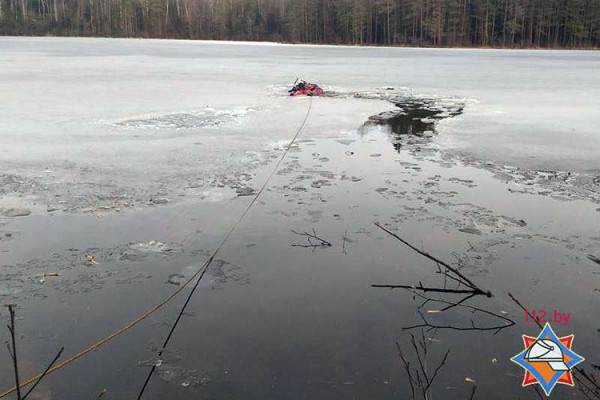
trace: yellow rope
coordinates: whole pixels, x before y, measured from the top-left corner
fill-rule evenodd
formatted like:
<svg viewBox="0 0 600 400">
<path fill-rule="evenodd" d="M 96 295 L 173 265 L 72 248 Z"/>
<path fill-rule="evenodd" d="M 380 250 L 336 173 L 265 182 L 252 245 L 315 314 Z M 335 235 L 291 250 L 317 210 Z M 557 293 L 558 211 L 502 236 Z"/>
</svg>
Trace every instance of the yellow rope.
<svg viewBox="0 0 600 400">
<path fill-rule="evenodd" d="M 203 275 L 209 265 L 231 235 L 237 228 L 259 197 L 263 192 L 271 179 L 276 172 L 307 122 L 312 106 L 312 97 L 310 97 L 309 107 L 306 115 L 301 125 L 289 143 L 284 153 L 269 175 L 260 189 L 233 226 L 223 238 L 216 249 L 198 271 L 196 272 L 176 290 L 159 303 L 116 331 L 89 346 L 89 347 L 75 354 L 52 367 L 45 374 L 41 373 L 34 376 L 19 384 L 21 389 L 35 382 L 44 376 L 49 375 L 61 369 L 102 346 L 106 343 L 131 329 L 169 302 L 175 297 L 197 277 L 201 274 Z M 5 391 L 0 394 L 0 399 L 5 397 L 17 390 L 16 386 Z"/>
</svg>

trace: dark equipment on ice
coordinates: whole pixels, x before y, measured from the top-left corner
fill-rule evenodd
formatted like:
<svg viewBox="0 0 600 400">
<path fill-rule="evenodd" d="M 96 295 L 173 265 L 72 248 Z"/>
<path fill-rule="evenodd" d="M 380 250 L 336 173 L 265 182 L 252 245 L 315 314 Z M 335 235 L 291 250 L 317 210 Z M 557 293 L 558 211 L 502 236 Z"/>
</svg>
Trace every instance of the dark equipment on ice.
<svg viewBox="0 0 600 400">
<path fill-rule="evenodd" d="M 325 93 L 317 84 L 311 83 L 307 83 L 305 80 L 298 79 L 294 82 L 294 86 L 288 91 L 291 96 L 321 96 Z"/>
</svg>

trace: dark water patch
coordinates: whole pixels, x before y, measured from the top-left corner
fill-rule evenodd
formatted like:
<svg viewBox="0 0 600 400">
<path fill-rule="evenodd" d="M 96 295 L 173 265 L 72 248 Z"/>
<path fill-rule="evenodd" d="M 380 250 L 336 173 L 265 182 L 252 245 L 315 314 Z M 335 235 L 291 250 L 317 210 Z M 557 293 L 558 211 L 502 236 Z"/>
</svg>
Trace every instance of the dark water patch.
<svg viewBox="0 0 600 400">
<path fill-rule="evenodd" d="M 326 97 L 351 97 L 370 100 L 382 100 L 395 104 L 397 109 L 372 116 L 358 131 L 363 135 L 375 128 L 384 128 L 388 133 L 391 142 L 396 151 L 407 150 L 420 161 L 429 156 L 443 155 L 437 161 L 439 165 L 449 168 L 455 166 L 457 160 L 467 165 L 493 171 L 497 179 L 512 183 L 508 188 L 508 192 L 547 196 L 559 200 L 582 200 L 600 203 L 600 173 L 597 169 L 584 173 L 570 171 L 525 169 L 492 163 L 467 155 L 445 150 L 440 153 L 440 149 L 432 146 L 430 138 L 439 133 L 438 125 L 441 120 L 458 116 L 462 114 L 470 100 L 450 97 L 418 96 L 406 88 L 391 88 L 385 87 L 366 92 L 349 92 L 341 90 L 327 90 Z M 476 183 L 456 181 L 470 188 L 476 187 Z"/>
<path fill-rule="evenodd" d="M 370 117 L 359 130 L 363 136 L 375 127 L 384 128 L 388 133 L 391 142 L 396 151 L 409 150 L 419 161 L 428 156 L 433 156 L 440 151 L 433 146 L 428 146 L 431 142 L 430 138 L 438 134 L 438 124 L 442 120 L 459 116 L 465 111 L 466 101 L 455 98 L 429 97 L 417 97 L 411 94 L 395 90 L 382 90 L 366 94 L 354 93 L 350 94 L 357 98 L 378 99 L 394 103 L 397 109 L 381 113 Z M 560 200 L 583 200 L 600 203 L 600 173 L 596 170 L 589 173 L 578 173 L 570 171 L 550 170 L 529 170 L 487 162 L 463 155 L 445 153 L 437 162 L 451 168 L 456 158 L 468 165 L 493 171 L 497 179 L 511 183 L 507 189 L 511 193 L 533 194 L 551 197 Z M 476 187 L 476 183 L 456 178 L 456 182 L 470 188 Z"/>
<path fill-rule="evenodd" d="M 250 187 L 245 186 L 243 187 L 238 187 L 236 190 L 237 196 L 241 197 L 246 196 L 254 196 L 256 193 L 254 189 Z"/>
<path fill-rule="evenodd" d="M 406 98 L 408 99 L 396 99 L 394 102 L 398 109 L 393 111 L 386 112 L 370 117 L 365 126 L 379 125 L 388 127 L 391 133 L 398 136 L 407 135 L 412 135 L 422 137 L 428 137 L 433 136 L 436 132 L 436 123 L 440 120 L 457 116 L 463 113 L 464 108 L 464 104 L 460 103 L 439 103 L 434 100 Z"/>
</svg>

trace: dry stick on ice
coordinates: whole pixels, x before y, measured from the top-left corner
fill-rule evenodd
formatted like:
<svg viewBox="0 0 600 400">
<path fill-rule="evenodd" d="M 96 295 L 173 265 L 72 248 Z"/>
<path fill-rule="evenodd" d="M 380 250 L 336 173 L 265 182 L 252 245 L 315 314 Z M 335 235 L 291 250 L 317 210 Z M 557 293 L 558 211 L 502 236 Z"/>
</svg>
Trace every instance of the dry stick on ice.
<svg viewBox="0 0 600 400">
<path fill-rule="evenodd" d="M 8 351 L 13 361 L 17 398 L 19 400 L 25 400 L 46 375 L 59 358 L 64 350 L 63 346 L 57 354 L 44 371 L 37 379 L 29 390 L 23 395 L 21 395 L 21 388 L 18 370 L 18 362 L 16 350 L 16 336 L 15 313 L 14 309 L 16 305 L 14 304 L 5 305 L 9 309 L 10 317 L 10 324 L 8 328 L 11 334 L 11 345 L 7 344 Z"/>
<path fill-rule="evenodd" d="M 413 378 L 410 369 L 410 363 L 404 356 L 401 350 L 401 348 L 398 342 L 396 342 L 396 344 L 398 351 L 399 356 L 403 363 L 408 377 L 412 395 L 410 399 L 415 400 L 415 389 L 413 383 Z"/>
<path fill-rule="evenodd" d="M 501 330 L 509 327 L 515 325 L 514 321 L 500 314 L 470 305 L 461 304 L 462 301 L 454 302 L 429 297 L 412 289 L 408 289 L 412 294 L 425 300 L 418 308 L 418 312 L 424 322 L 424 324 L 415 325 L 410 327 L 404 327 L 403 330 L 408 330 L 416 328 L 427 328 L 427 331 L 434 329 L 474 330 L 486 331 L 495 330 L 494 335 L 498 333 Z M 506 324 L 489 327 L 476 327 L 472 322 L 472 326 L 467 328 L 463 328 L 452 326 L 446 326 L 434 325 L 428 322 L 421 311 L 421 310 L 428 302 L 432 302 L 446 304 L 450 306 L 456 306 L 471 310 L 472 313 L 479 312 L 486 314 L 505 321 Z M 447 307 L 439 311 L 445 311 L 448 307 Z"/>
<path fill-rule="evenodd" d="M 475 384 L 472 389 L 471 396 L 470 394 L 470 399 L 468 400 L 473 400 L 474 398 L 475 392 L 477 387 Z"/>
<path fill-rule="evenodd" d="M 62 347 L 54 358 L 44 371 L 35 382 L 33 385 L 27 392 L 23 397 L 23 400 L 25 400 L 29 395 L 41 381 L 47 374 L 48 372 L 53 366 L 59 358 L 64 350 L 64 347 Z"/>
<path fill-rule="evenodd" d="M 543 328 L 542 324 L 540 323 L 538 319 L 533 317 L 532 315 L 525 306 L 522 305 L 520 301 L 513 296 L 512 293 L 509 292 L 508 294 L 511 299 L 523 310 L 527 313 L 530 318 L 539 326 L 537 327 Z"/>
<path fill-rule="evenodd" d="M 16 346 L 15 331 L 15 314 L 14 310 L 15 304 L 9 304 L 5 306 L 8 308 L 10 316 L 10 324 L 8 327 L 11 337 L 11 345 L 9 348 L 9 353 L 13 362 L 14 374 L 15 378 L 15 382 L 17 389 L 17 399 L 22 400 L 20 389 L 20 382 L 18 368 L 18 363 Z"/>
<path fill-rule="evenodd" d="M 347 236 L 347 230 L 346 230 L 342 239 L 342 254 L 346 255 L 347 253 L 345 245 L 348 239 Z"/>
<path fill-rule="evenodd" d="M 461 290 L 425 288 L 423 286 L 419 287 L 400 285 L 372 285 L 372 287 L 407 288 L 421 290 L 433 291 L 451 293 L 473 293 L 485 295 L 488 297 L 492 297 L 492 293 L 490 291 L 486 291 L 480 288 L 466 276 L 457 269 L 447 263 L 428 253 L 417 248 L 396 234 L 383 227 L 380 223 L 376 222 L 375 225 L 382 230 L 403 243 L 418 253 L 444 267 L 458 277 L 460 282 L 461 283 L 471 289 L 470 291 L 466 290 Z"/>
<path fill-rule="evenodd" d="M 316 232 L 313 228 L 313 233 L 303 232 L 302 233 L 292 230 L 291 232 L 297 235 L 306 237 L 308 244 L 298 244 L 292 243 L 291 246 L 296 247 L 312 248 L 314 250 L 318 248 L 322 248 L 331 247 L 333 244 L 317 236 Z M 311 239 L 319 241 L 315 244 Z"/>
<path fill-rule="evenodd" d="M 447 293 L 470 294 L 480 294 L 471 289 L 450 289 L 431 287 L 424 287 L 420 281 L 418 286 L 410 285 L 400 285 L 378 284 L 374 284 L 370 287 L 379 288 L 397 288 L 417 290 L 425 292 L 436 292 Z"/>
<path fill-rule="evenodd" d="M 584 370 L 579 368 L 580 367 L 575 367 L 576 372 L 582 375 L 587 381 L 582 380 L 577 373 L 573 374 L 574 379 L 581 387 L 577 388 L 589 399 L 600 399 L 600 388 L 598 388 L 598 385 L 594 378 L 590 378 Z"/>
<path fill-rule="evenodd" d="M 416 400 L 415 387 L 419 389 L 424 399 L 428 399 L 431 398 L 430 390 L 438 373 L 446 363 L 450 350 L 446 352 L 441 362 L 435 369 L 431 377 L 427 370 L 427 361 L 428 345 L 423 331 L 421 331 L 421 338 L 417 340 L 413 334 L 410 334 L 411 338 L 410 343 L 415 353 L 419 366 L 414 368 L 414 377 L 411 371 L 411 364 L 404 355 L 398 342 L 396 342 L 399 357 L 403 363 L 406 371 L 411 389 L 411 399 Z"/>
<path fill-rule="evenodd" d="M 418 285 L 370 285 L 376 288 L 400 288 L 405 289 L 411 292 L 415 295 L 425 299 L 425 303 L 420 307 L 418 312 L 424 323 L 408 327 L 403 328 L 403 330 L 409 330 L 417 328 L 426 328 L 428 331 L 432 329 L 451 329 L 465 331 L 471 330 L 492 331 L 496 334 L 501 330 L 514 325 L 514 321 L 492 312 L 463 304 L 474 296 L 481 295 L 492 297 L 491 292 L 482 289 L 456 268 L 428 253 L 415 247 L 394 233 L 385 228 L 378 223 L 375 223 L 376 226 L 403 243 L 418 253 L 426 257 L 435 262 L 438 268 L 437 272 L 444 275 L 444 287 L 425 287 L 420 281 Z M 421 307 L 430 301 L 442 303 L 448 305 L 439 311 L 441 312 L 446 311 L 454 307 L 464 307 L 475 311 L 479 311 L 491 315 L 504 321 L 504 323 L 499 325 L 487 327 L 476 326 L 472 319 L 471 326 L 464 327 L 449 325 L 435 325 L 429 322 L 420 310 Z M 417 292 L 428 293 L 426 292 L 461 294 L 467 295 L 458 301 L 452 302 L 442 300 L 424 296 Z M 449 279 L 457 283 L 457 287 L 455 289 L 446 287 Z M 461 285 L 467 289 L 460 289 Z M 445 272 L 442 267 L 446 269 Z"/>
</svg>

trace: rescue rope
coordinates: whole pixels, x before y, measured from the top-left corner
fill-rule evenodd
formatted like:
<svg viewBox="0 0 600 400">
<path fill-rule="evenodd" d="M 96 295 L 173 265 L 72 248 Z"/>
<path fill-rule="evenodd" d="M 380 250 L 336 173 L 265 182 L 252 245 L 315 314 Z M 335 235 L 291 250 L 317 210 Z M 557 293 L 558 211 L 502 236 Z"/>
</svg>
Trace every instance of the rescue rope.
<svg viewBox="0 0 600 400">
<path fill-rule="evenodd" d="M 168 344 L 184 312 L 200 282 L 204 276 L 208 268 L 223 246 L 238 227 L 261 195 L 278 169 L 305 126 L 312 108 L 312 97 L 309 97 L 309 107 L 302 123 L 287 146 L 284 152 L 271 172 L 257 193 L 234 224 L 222 239 L 217 247 L 212 253 L 199 270 L 194 273 L 189 279 L 182 283 L 180 287 L 160 302 L 121 328 L 100 340 L 49 369 L 44 373 L 38 374 L 21 383 L 19 388 L 23 388 L 35 382 L 43 377 L 51 374 L 63 368 L 97 349 L 111 340 L 130 330 L 169 302 L 180 293 L 191 283 L 197 278 L 197 280 L 181 309 L 158 355 L 160 357 Z M 156 368 L 156 364 L 154 364 L 148 375 L 140 392 L 137 398 L 140 399 Z M 0 399 L 5 397 L 17 390 L 17 386 L 0 393 Z"/>
</svg>

